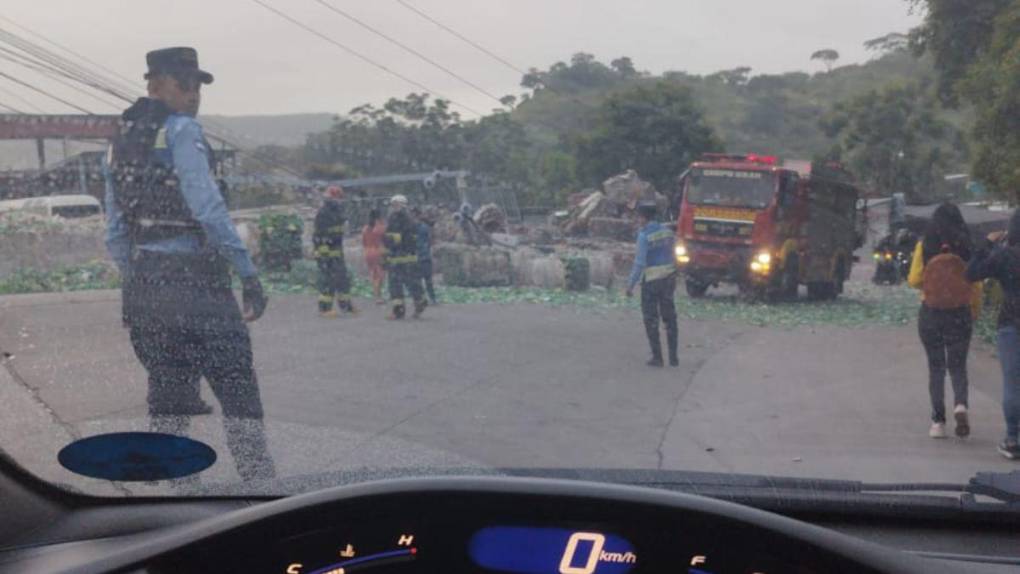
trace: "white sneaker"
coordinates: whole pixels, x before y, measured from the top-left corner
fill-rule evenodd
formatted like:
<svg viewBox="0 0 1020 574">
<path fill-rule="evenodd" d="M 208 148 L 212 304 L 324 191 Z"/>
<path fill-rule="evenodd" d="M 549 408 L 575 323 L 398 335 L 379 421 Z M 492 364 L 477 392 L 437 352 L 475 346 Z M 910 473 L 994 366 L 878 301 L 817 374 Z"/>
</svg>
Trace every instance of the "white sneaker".
<svg viewBox="0 0 1020 574">
<path fill-rule="evenodd" d="M 970 430 L 968 414 L 968 410 L 966 406 L 961 404 L 957 404 L 954 409 L 954 416 L 956 424 L 955 431 L 957 437 L 964 438 L 970 435 Z"/>
<path fill-rule="evenodd" d="M 947 437 L 945 427 L 945 423 L 937 422 L 933 422 L 930 428 L 929 433 L 929 437 L 936 439 L 943 439 Z"/>
</svg>

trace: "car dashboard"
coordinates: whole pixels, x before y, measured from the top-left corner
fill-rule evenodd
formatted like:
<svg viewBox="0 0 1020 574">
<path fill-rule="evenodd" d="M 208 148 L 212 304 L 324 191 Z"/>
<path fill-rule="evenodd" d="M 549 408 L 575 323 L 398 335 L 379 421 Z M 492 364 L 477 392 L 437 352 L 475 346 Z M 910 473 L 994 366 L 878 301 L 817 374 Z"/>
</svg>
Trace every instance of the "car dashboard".
<svg viewBox="0 0 1020 574">
<path fill-rule="evenodd" d="M 993 572 L 997 569 L 972 569 L 979 566 L 920 557 L 781 516 L 717 500 L 637 487 L 554 480 L 495 478 L 438 478 L 388 481 L 349 486 L 257 504 L 194 522 L 121 536 L 0 552 L 0 572 L 47 572 L 161 574 L 188 572 L 220 572 L 294 574 L 347 574 L 357 572 L 497 572 L 523 574 L 635 574 L 647 572 L 694 574 L 749 574 L 859 572 Z"/>
</svg>

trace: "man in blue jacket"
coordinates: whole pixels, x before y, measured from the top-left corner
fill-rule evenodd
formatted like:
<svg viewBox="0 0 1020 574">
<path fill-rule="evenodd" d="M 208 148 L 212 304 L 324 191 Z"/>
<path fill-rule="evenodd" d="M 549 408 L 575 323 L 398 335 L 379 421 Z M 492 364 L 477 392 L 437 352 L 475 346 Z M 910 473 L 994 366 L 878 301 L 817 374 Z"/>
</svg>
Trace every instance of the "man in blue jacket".
<svg viewBox="0 0 1020 574">
<path fill-rule="evenodd" d="M 122 129 L 107 158 L 107 246 L 123 277 L 123 314 L 136 355 L 149 373 L 148 406 L 155 427 L 181 432 L 187 423 L 185 401 L 192 397 L 195 382 L 204 375 L 221 405 L 228 444 L 243 479 L 270 478 L 276 475 L 262 429 L 263 410 L 254 369 L 251 341 L 246 323 L 259 319 L 268 304 L 255 267 L 228 214 L 222 193 L 212 174 L 213 153 L 196 118 L 199 109 L 201 85 L 213 83 L 213 76 L 199 68 L 196 50 L 182 47 L 157 50 L 146 54 L 149 98 L 141 98 L 122 114 Z M 231 267 L 243 284 L 243 310 L 238 306 L 231 287 Z"/>
<path fill-rule="evenodd" d="M 674 300 L 676 285 L 676 270 L 674 258 L 674 233 L 656 220 L 657 210 L 655 203 L 641 203 L 637 209 L 639 220 L 642 226 L 638 234 L 636 255 L 626 294 L 631 297 L 636 284 L 641 283 L 641 304 L 644 323 L 652 354 L 647 364 L 654 367 L 663 367 L 663 360 L 658 321 L 665 323 L 670 366 L 679 366 L 678 355 L 678 326 Z"/>
<path fill-rule="evenodd" d="M 997 320 L 997 347 L 1003 375 L 1003 412 L 1006 425 L 1005 439 L 997 446 L 998 452 L 1007 459 L 1014 460 L 1020 459 L 1020 210 L 1016 210 L 1011 218 L 1008 232 L 1005 236 L 1000 232 L 991 234 L 986 241 L 981 243 L 969 263 L 967 270 L 967 280 L 972 281 L 994 279 L 1001 285 L 1003 296 Z"/>
<path fill-rule="evenodd" d="M 433 279 L 432 240 L 432 227 L 434 223 L 432 216 L 416 206 L 412 211 L 416 221 L 416 238 L 419 268 L 426 292 L 432 305 L 437 305 L 437 298 L 435 292 Z"/>
</svg>

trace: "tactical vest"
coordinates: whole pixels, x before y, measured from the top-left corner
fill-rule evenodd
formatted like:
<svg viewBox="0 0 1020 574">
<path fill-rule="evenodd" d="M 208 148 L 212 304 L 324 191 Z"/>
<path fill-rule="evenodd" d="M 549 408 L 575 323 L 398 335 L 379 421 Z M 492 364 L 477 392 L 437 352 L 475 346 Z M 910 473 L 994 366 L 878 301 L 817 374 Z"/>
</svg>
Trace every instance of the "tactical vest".
<svg viewBox="0 0 1020 574">
<path fill-rule="evenodd" d="M 202 227 L 192 214 L 180 190 L 180 182 L 173 169 L 172 161 L 166 140 L 166 122 L 172 111 L 162 102 L 149 99 L 141 99 L 123 114 L 119 136 L 113 144 L 110 164 L 115 201 L 122 212 L 133 244 L 142 244 L 189 234 L 204 238 Z"/>
</svg>

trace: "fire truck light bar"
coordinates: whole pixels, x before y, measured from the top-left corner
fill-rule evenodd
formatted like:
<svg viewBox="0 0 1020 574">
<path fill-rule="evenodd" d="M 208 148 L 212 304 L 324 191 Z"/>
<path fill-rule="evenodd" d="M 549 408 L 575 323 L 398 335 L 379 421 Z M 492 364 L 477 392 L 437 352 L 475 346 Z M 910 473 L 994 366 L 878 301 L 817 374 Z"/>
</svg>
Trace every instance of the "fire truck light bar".
<svg viewBox="0 0 1020 574">
<path fill-rule="evenodd" d="M 749 162 L 764 165 L 777 165 L 779 160 L 776 156 L 770 156 L 755 154 L 733 154 L 711 153 L 707 153 L 703 155 L 703 159 L 707 161 L 718 162 L 728 161 Z"/>
</svg>

